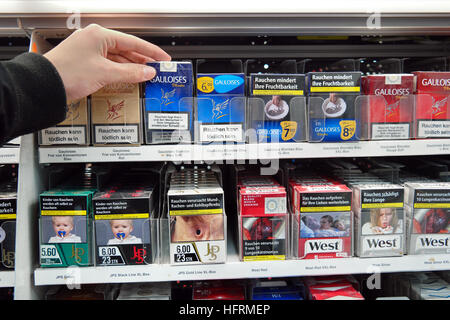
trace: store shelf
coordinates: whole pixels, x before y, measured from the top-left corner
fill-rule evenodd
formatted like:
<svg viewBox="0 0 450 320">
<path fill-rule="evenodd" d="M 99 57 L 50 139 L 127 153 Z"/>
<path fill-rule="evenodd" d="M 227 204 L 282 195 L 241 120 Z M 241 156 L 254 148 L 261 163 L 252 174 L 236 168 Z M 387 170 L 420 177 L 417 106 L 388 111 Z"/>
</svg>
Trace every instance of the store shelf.
<svg viewBox="0 0 450 320">
<path fill-rule="evenodd" d="M 448 270 L 450 266 L 450 258 L 448 254 L 441 255 L 421 255 L 386 258 L 353 258 L 310 260 L 263 261 L 255 262 L 239 262 L 237 256 L 229 256 L 226 264 L 183 266 L 160 265 L 93 267 L 80 268 L 76 267 L 64 268 L 40 268 L 35 270 L 34 275 L 35 285 L 60 285 L 98 283 L 152 282 L 167 281 L 187 281 L 198 280 L 256 278 L 327 275 L 350 274 L 364 274 L 394 272 L 407 272 Z"/>
<path fill-rule="evenodd" d="M 450 139 L 435 139 L 431 140 L 403 140 L 381 141 L 366 141 L 339 143 L 299 143 L 265 144 L 191 145 L 148 145 L 133 147 L 39 147 L 39 163 L 78 163 L 101 162 L 128 162 L 151 161 L 204 161 L 237 160 L 248 159 L 252 160 L 263 159 L 316 158 L 341 157 L 368 157 L 391 156 L 431 155 L 450 154 Z"/>
<path fill-rule="evenodd" d="M 14 287 L 15 281 L 15 272 L 13 271 L 0 271 L 0 287 Z"/>
<path fill-rule="evenodd" d="M 1 148 L 0 149 L 0 164 L 19 164 L 20 147 L 3 147 Z"/>
</svg>

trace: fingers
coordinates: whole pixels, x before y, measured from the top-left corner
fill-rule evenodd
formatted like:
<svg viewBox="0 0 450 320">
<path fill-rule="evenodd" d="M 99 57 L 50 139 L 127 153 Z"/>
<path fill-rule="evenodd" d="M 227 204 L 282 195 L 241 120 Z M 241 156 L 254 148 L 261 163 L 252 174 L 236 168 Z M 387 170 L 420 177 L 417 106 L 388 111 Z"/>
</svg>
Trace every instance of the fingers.
<svg viewBox="0 0 450 320">
<path fill-rule="evenodd" d="M 106 60 L 108 69 L 107 84 L 119 82 L 134 83 L 147 81 L 153 78 L 156 74 L 156 70 L 153 68 L 145 65 L 133 63 L 123 62 L 125 58 L 121 57 L 119 63 L 108 60 Z M 113 57 L 117 58 L 118 56 Z"/>
<path fill-rule="evenodd" d="M 102 28 L 107 40 L 108 44 L 108 50 L 113 49 L 120 51 L 127 52 L 134 52 L 145 57 L 150 58 L 157 61 L 171 61 L 171 56 L 159 47 L 151 43 L 134 36 L 113 30 L 107 29 Z"/>
<path fill-rule="evenodd" d="M 142 64 L 146 64 L 147 62 L 151 62 L 155 61 L 154 59 L 144 56 L 136 52 L 129 51 L 127 52 L 121 52 L 117 50 L 113 49 L 115 50 L 109 50 L 107 57 L 109 59 L 118 62 L 129 62 Z M 118 57 L 118 59 L 115 58 Z M 127 61 L 122 61 L 125 60 Z"/>
</svg>

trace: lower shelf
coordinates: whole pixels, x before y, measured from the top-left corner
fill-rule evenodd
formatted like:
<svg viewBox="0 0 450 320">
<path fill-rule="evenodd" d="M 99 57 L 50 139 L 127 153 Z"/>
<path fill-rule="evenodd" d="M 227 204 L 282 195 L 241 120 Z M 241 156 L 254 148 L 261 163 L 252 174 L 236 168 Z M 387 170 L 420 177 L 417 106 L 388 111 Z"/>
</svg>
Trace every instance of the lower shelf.
<svg viewBox="0 0 450 320">
<path fill-rule="evenodd" d="M 66 285 L 100 283 L 150 282 L 169 281 L 181 281 L 252 278 L 330 275 L 345 274 L 364 274 L 394 272 L 410 272 L 427 271 L 450 270 L 450 254 L 440 255 L 421 255 L 381 258 L 354 258 L 307 260 L 265 261 L 251 262 L 239 262 L 237 256 L 229 257 L 227 264 L 176 266 L 161 264 L 134 266 L 76 267 L 62 268 L 39 268 L 35 270 L 35 285 Z"/>
</svg>

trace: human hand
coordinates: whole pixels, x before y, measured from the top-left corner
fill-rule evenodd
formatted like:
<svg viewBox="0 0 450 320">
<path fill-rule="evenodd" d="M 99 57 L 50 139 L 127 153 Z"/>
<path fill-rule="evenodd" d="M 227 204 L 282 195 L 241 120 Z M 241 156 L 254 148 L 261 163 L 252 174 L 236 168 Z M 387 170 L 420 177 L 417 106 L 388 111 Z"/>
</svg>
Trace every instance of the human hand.
<svg viewBox="0 0 450 320">
<path fill-rule="evenodd" d="M 155 69 L 145 65 L 149 61 L 171 61 L 171 56 L 157 46 L 134 36 L 104 28 L 98 25 L 92 24 L 84 28 L 76 31 L 54 48 L 44 55 L 56 68 L 62 79 L 66 92 L 67 100 L 75 100 L 86 96 L 97 91 L 107 84 L 120 82 L 131 83 L 143 82 L 152 79 L 156 73 Z"/>
</svg>

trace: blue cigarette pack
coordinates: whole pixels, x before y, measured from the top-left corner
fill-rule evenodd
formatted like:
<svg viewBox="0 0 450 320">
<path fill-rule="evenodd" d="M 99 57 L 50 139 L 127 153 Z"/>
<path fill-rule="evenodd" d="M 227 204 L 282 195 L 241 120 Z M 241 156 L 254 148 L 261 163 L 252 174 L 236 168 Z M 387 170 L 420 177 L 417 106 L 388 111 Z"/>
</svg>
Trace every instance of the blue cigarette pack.
<svg viewBox="0 0 450 320">
<path fill-rule="evenodd" d="M 188 143 L 192 142 L 193 130 L 193 74 L 191 62 L 151 62 L 146 64 L 156 69 L 156 76 L 151 80 L 145 83 L 145 111 L 144 115 L 146 144 L 153 144 L 178 143 Z"/>
<path fill-rule="evenodd" d="M 197 76 L 197 111 L 196 115 L 198 123 L 198 127 L 196 130 L 196 141 L 200 143 L 221 142 L 244 142 L 245 132 L 245 76 L 243 73 L 225 74 L 199 74 Z"/>
</svg>

